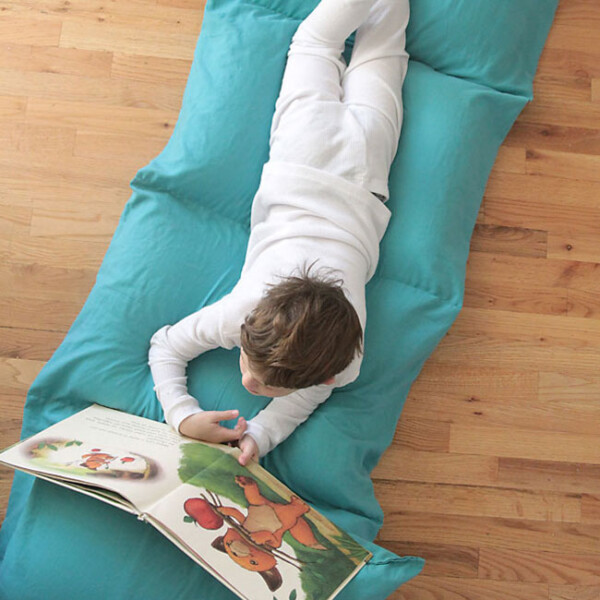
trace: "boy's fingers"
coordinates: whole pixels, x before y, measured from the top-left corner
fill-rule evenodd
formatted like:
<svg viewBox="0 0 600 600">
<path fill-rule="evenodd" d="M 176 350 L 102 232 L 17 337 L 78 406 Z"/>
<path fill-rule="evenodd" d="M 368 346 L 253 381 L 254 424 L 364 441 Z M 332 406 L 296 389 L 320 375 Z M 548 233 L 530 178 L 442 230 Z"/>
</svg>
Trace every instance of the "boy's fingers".
<svg viewBox="0 0 600 600">
<path fill-rule="evenodd" d="M 250 457 L 247 455 L 249 455 L 249 451 L 247 449 L 243 451 L 239 458 L 239 463 L 243 466 L 245 466 L 248 461 Z"/>
<path fill-rule="evenodd" d="M 251 445 L 247 445 L 242 451 L 242 453 L 239 458 L 239 461 L 242 466 L 245 466 L 249 460 L 250 460 L 255 457 L 255 452 L 253 446 Z"/>
<path fill-rule="evenodd" d="M 214 436 L 214 443 L 218 443 L 231 442 L 238 440 L 241 436 L 238 431 L 222 427 Z"/>
<path fill-rule="evenodd" d="M 210 416 L 216 421 L 231 420 L 236 418 L 239 414 L 239 410 L 230 410 L 226 411 L 213 411 Z"/>
</svg>

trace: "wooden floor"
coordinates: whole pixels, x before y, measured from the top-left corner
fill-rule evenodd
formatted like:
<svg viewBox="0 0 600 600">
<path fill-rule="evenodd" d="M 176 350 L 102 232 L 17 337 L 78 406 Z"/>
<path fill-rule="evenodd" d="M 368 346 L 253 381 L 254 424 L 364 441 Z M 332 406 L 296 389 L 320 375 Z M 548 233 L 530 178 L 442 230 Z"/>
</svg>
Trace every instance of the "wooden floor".
<svg viewBox="0 0 600 600">
<path fill-rule="evenodd" d="M 562 0 L 535 81 L 536 100 L 524 110 L 501 150 L 486 192 L 473 240 L 466 286 L 465 308 L 413 386 L 394 442 L 375 472 L 377 493 L 387 516 L 378 542 L 399 553 L 421 555 L 428 560 L 424 573 L 393 595 L 395 600 L 600 600 L 600 2 L 596 0 Z M 136 172 L 163 148 L 174 126 L 201 22 L 202 0 L 0 0 L 0 410 L 0 446 L 18 440 L 24 396 L 31 382 L 54 351 L 84 303 L 129 192 L 128 183 Z M 0 469 L 0 504 L 4 515 L 12 473 Z"/>
</svg>

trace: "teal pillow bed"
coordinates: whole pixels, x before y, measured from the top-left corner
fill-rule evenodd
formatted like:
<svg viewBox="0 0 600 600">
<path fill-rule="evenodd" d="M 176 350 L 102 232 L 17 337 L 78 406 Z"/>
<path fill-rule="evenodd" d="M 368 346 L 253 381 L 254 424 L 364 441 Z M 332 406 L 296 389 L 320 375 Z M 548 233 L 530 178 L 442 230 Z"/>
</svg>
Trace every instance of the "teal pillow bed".
<svg viewBox="0 0 600 600">
<path fill-rule="evenodd" d="M 338 597 L 343 600 L 383 599 L 422 569 L 422 559 L 398 556 L 372 543 L 384 519 L 373 492 L 370 473 L 391 441 L 410 385 L 461 309 L 469 243 L 489 173 L 501 143 L 525 103 L 531 99 L 534 72 L 556 8 L 557 0 L 412 0 L 408 40 L 411 59 L 404 90 L 405 118 L 399 149 L 390 177 L 392 219 L 382 244 L 380 265 L 367 290 L 368 323 L 363 366 L 359 380 L 338 391 L 293 435 L 264 459 L 262 464 L 305 499 L 374 552 L 374 558 Z M 224 296 L 236 282 L 242 266 L 248 234 L 251 203 L 268 155 L 269 128 L 291 38 L 299 23 L 313 8 L 316 0 L 209 0 L 178 123 L 165 150 L 132 180 L 133 195 L 126 206 L 90 296 L 65 339 L 31 387 L 24 410 L 24 438 L 96 402 L 156 420 L 163 418 L 147 364 L 148 341 L 155 331 Z M 125 513 L 97 501 L 17 473 L 1 538 L 0 598 L 14 600 L 67 599 L 230 599 L 234 596 L 153 529 Z M 239 383 L 238 351 L 215 350 L 193 361 L 189 369 L 190 390 L 209 409 L 238 408 L 247 419 L 255 415 L 268 401 L 248 395 Z"/>
</svg>

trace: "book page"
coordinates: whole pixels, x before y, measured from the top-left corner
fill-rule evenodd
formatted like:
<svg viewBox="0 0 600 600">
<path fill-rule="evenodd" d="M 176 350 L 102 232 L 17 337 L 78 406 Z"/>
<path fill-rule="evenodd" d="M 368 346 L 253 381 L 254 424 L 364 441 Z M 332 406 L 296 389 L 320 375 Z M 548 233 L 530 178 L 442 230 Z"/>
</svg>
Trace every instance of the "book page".
<svg viewBox="0 0 600 600">
<path fill-rule="evenodd" d="M 198 562 L 230 583 L 229 587 L 241 598 L 252 600 L 274 599 L 327 600 L 333 597 L 370 557 L 370 553 L 274 478 L 256 462 L 244 468 L 236 461 L 240 451 L 232 448 L 229 454 L 211 455 L 212 449 L 189 444 L 183 446 L 179 471 L 183 483 L 147 511 L 150 518 L 168 528 L 170 538 L 183 548 Z"/>
<path fill-rule="evenodd" d="M 254 461 L 245 468 L 238 463 L 239 449 L 196 441 L 177 434 L 168 425 L 100 406 L 95 405 L 0 453 L 0 461 L 64 485 L 68 482 L 79 482 L 73 488 L 123 508 L 114 493 L 128 500 L 144 518 L 244 600 L 330 600 L 370 557 L 370 553 L 334 524 L 326 519 Z M 94 492 L 95 487 L 110 490 L 108 495 Z"/>
<path fill-rule="evenodd" d="M 30 472 L 38 472 L 67 480 L 83 482 L 87 485 L 101 487 L 117 493 L 129 500 L 139 512 L 144 512 L 150 506 L 181 484 L 178 474 L 180 459 L 180 446 L 187 439 L 175 432 L 167 425 L 94 404 L 86 409 L 32 437 L 0 453 L 0 461 Z M 191 443 L 202 443 L 187 440 Z"/>
</svg>

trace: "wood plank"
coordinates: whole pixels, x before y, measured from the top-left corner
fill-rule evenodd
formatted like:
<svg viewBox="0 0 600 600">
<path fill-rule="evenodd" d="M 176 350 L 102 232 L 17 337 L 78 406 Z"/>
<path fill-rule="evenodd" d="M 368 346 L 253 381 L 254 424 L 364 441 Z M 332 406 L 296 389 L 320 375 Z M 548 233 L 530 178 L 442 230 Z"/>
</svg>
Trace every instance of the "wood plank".
<svg viewBox="0 0 600 600">
<path fill-rule="evenodd" d="M 141 137 L 133 135 L 87 132 L 77 134 L 73 154 L 78 157 L 97 159 L 122 159 L 126 160 L 133 156 L 140 158 L 145 162 L 149 162 L 163 150 L 168 140 L 169 129 L 165 128 L 162 137 L 152 137 L 148 135 Z"/>
<path fill-rule="evenodd" d="M 70 300 L 68 299 L 87 297 L 96 277 L 96 271 L 91 269 L 83 269 L 63 268 L 32 263 L 28 264 L 8 262 L 0 265 L 0 296 L 17 296 L 24 299 L 29 298 L 35 299 L 41 296 L 45 299 Z"/>
<path fill-rule="evenodd" d="M 600 586 L 564 585 L 566 586 L 551 586 L 550 591 L 549 600 L 600 600 Z"/>
<path fill-rule="evenodd" d="M 598 235 L 600 231 L 600 210 L 597 199 L 600 195 L 600 185 L 596 182 L 557 178 L 545 175 L 541 176 L 510 174 L 501 173 L 491 177 L 487 185 L 484 207 L 484 224 L 543 230 L 551 232 L 562 231 Z"/>
<path fill-rule="evenodd" d="M 557 49 L 566 49 L 584 52 L 594 49 L 600 48 L 600 28 L 596 28 L 592 26 L 583 27 L 565 22 L 561 19 L 557 18 L 550 32 L 545 47 Z"/>
<path fill-rule="evenodd" d="M 501 254 L 515 256 L 525 256 L 541 258 L 547 258 L 548 235 L 545 231 L 514 227 L 507 227 L 496 225 L 476 224 L 471 241 L 471 252 L 483 252 L 493 254 Z M 572 260 L 582 260 L 578 257 L 573 255 Z M 554 256 L 554 258 L 565 258 L 562 256 Z M 486 214 L 482 210 L 480 214 Z"/>
<path fill-rule="evenodd" d="M 598 248 L 597 237 L 589 234 L 562 232 L 553 233 L 548 234 L 548 258 L 554 259 L 571 260 L 596 263 L 600 263 L 600 251 Z"/>
<path fill-rule="evenodd" d="M 516 256 L 503 256 L 480 253 L 473 253 L 469 258 L 469 269 L 473 275 L 477 276 L 478 281 L 483 281 L 493 284 L 497 282 L 503 286 L 512 274 L 512 278 L 518 285 L 525 286 L 534 272 L 539 282 L 545 287 L 562 288 L 587 289 L 600 289 L 598 282 L 597 273 L 600 268 L 594 263 L 570 260 L 569 261 L 548 259 L 543 261 L 536 258 Z"/>
<path fill-rule="evenodd" d="M 589 102 L 591 99 L 591 78 L 584 76 L 556 77 L 543 74 L 534 81 L 534 96 L 542 101 L 546 98 L 568 102 Z"/>
<path fill-rule="evenodd" d="M 591 25 L 593 26 L 600 25 L 600 15 L 598 14 L 596 0 L 571 0 L 568 2 L 559 4 L 557 11 L 557 17 L 560 23 L 580 27 L 587 28 Z"/>
<path fill-rule="evenodd" d="M 140 29 L 149 29 L 156 28 L 160 22 L 166 27 L 178 30 L 186 27 L 191 32 L 195 26 L 193 22 L 200 22 L 203 14 L 204 0 L 196 0 L 194 4 L 184 9 L 175 5 L 160 4 L 153 0 L 129 0 L 125 2 L 120 2 L 100 0 L 86 0 L 82 2 L 74 2 L 70 0 L 20 0 L 16 2 L 10 2 L 7 6 L 9 18 L 16 20 L 42 14 L 49 20 L 53 22 L 75 21 L 96 21 L 102 17 L 111 24 L 124 25 L 133 25 L 137 23 Z"/>
<path fill-rule="evenodd" d="M 468 274 L 467 281 L 468 288 L 464 296 L 464 306 L 472 308 L 486 308 L 493 310 L 511 311 L 529 313 L 538 313 L 550 315 L 567 315 L 571 307 L 566 289 L 560 289 L 550 286 L 533 286 L 530 280 L 515 281 L 510 278 L 492 282 L 478 281 L 479 271 L 474 275 L 472 271 Z M 536 287 L 535 294 L 533 288 Z"/>
<path fill-rule="evenodd" d="M 31 328 L 3 327 L 0 330 L 0 356 L 7 358 L 13 358 L 40 361 L 44 362 L 48 360 L 61 342 L 64 336 L 61 332 L 30 329 Z"/>
<path fill-rule="evenodd" d="M 538 373 L 534 371 L 517 372 L 484 366 L 456 365 L 447 365 L 442 362 L 433 360 L 428 362 L 411 388 L 408 401 L 402 414 L 406 418 L 428 418 L 452 423 L 470 421 L 469 415 L 481 407 L 492 408 L 487 405 L 495 403 L 502 404 L 511 402 L 523 406 L 535 406 L 539 388 Z M 515 407 L 504 406 L 503 410 L 509 410 Z M 453 335 L 449 334 L 448 339 Z"/>
<path fill-rule="evenodd" d="M 477 455 L 563 462 L 572 462 L 592 464 L 600 464 L 600 433 L 595 435 L 589 434 L 539 431 L 514 427 L 512 429 L 496 427 L 477 427 L 452 424 L 450 431 L 450 452 L 460 454 Z"/>
<path fill-rule="evenodd" d="M 3 390 L 0 394 L 0 406 L 2 406 L 2 419 L 0 419 L 0 448 L 5 448 L 19 441 L 22 424 L 22 418 L 24 403 L 24 395 L 10 393 Z M 0 523 L 4 520 L 8 503 L 9 495 L 14 475 L 14 470 L 0 465 Z M 3 368 L 0 363 L 0 370 Z"/>
<path fill-rule="evenodd" d="M 380 541 L 376 538 L 377 543 L 400 556 L 417 556 L 426 560 L 422 575 L 476 579 L 478 571 L 479 549 L 446 544 L 433 544 L 392 541 Z"/>
<path fill-rule="evenodd" d="M 570 127 L 550 124 L 530 123 L 518 121 L 511 130 L 505 141 L 509 146 L 526 147 L 542 150 L 549 150 L 582 154 L 596 155 L 600 154 L 600 129 L 595 129 L 579 127 Z"/>
<path fill-rule="evenodd" d="M 570 152 L 561 152 L 550 150 L 537 150 L 528 150 L 526 153 L 526 170 L 528 174 L 535 175 L 550 175 L 554 177 L 571 178 L 600 182 L 600 155 L 575 154 Z"/>
<path fill-rule="evenodd" d="M 95 236 L 91 239 L 86 235 L 82 235 L 80 239 L 75 236 L 48 236 L 14 235 L 4 256 L 4 260 L 9 261 L 14 264 L 36 264 L 68 269 L 92 269 L 95 273 L 100 266 L 109 245 L 111 235 L 108 233 L 103 236 Z M 2 241 L 0 238 L 0 249 Z"/>
<path fill-rule="evenodd" d="M 600 556 L 596 555 L 556 553 L 536 551 L 520 551 L 513 549 L 481 548 L 479 554 L 479 578 L 503 581 L 516 581 L 532 583 L 548 583 L 556 585 L 571 585 L 575 584 L 586 586 L 600 585 Z"/>
<path fill-rule="evenodd" d="M 51 206 L 36 200 L 33 208 L 31 222 L 31 236 L 75 236 L 104 239 L 113 233 L 118 223 L 126 198 L 122 197 L 112 202 L 82 202 L 78 204 L 70 202 L 57 201 Z"/>
<path fill-rule="evenodd" d="M 146 108 L 179 111 L 184 90 L 166 84 L 160 85 L 130 80 L 106 78 L 90 78 L 82 76 L 56 73 L 22 72 L 0 68 L 0 88 L 4 96 L 42 98 L 60 101 L 66 98 L 70 101 Z"/>
<path fill-rule="evenodd" d="M 130 160 L 122 160 L 104 159 L 102 168 L 97 160 L 72 156 L 49 156 L 45 158 L 35 154 L 11 153 L 0 148 L 0 184 L 10 191 L 11 201 L 16 198 L 17 202 L 23 199 L 28 206 L 32 205 L 31 199 L 57 198 L 62 200 L 60 180 L 68 180 L 65 186 L 67 193 L 75 194 L 77 189 L 81 190 L 80 198 L 95 198 L 97 187 L 99 198 L 105 195 L 123 203 L 130 194 L 128 186 L 138 169 L 146 165 L 134 157 Z"/>
<path fill-rule="evenodd" d="M 560 346 L 546 346 L 542 344 L 537 347 L 520 342 L 495 340 L 480 340 L 448 335 L 440 345 L 431 359 L 432 364 L 443 364 L 447 366 L 469 360 L 483 367 L 499 368 L 505 370 L 514 369 L 517 373 L 529 370 L 544 370 L 562 374 L 585 378 L 596 374 L 599 357 L 599 351 L 595 349 L 576 350 Z"/>
<path fill-rule="evenodd" d="M 0 327 L 30 328 L 36 330 L 67 332 L 83 305 L 84 299 L 70 298 L 66 300 L 49 300 L 45 298 L 26 299 L 15 297 L 5 297 L 0 294 Z"/>
<path fill-rule="evenodd" d="M 12 483 L 14 475 L 14 471 L 6 467 L 0 466 L 0 522 L 3 522 L 6 514 Z"/>
<path fill-rule="evenodd" d="M 574 404 L 584 417 L 589 419 L 591 415 L 586 411 L 598 409 L 597 400 L 600 395 L 600 376 L 591 376 L 587 378 L 548 372 L 539 372 L 538 401 L 541 407 L 549 407 L 558 406 L 572 411 Z"/>
<path fill-rule="evenodd" d="M 428 482 L 446 483 L 461 485 L 493 485 L 497 478 L 498 458 L 489 456 L 472 456 L 410 450 L 392 445 L 384 454 L 381 460 L 373 471 L 372 475 L 374 479 L 381 479 L 399 481 Z"/>
<path fill-rule="evenodd" d="M 593 79 L 591 83 L 591 100 L 596 103 L 600 103 L 600 79 Z"/>
<path fill-rule="evenodd" d="M 526 174 L 526 148 L 513 145 L 502 145 L 499 149 L 493 168 L 493 172 L 498 173 L 502 172 L 507 173 L 515 173 Z"/>
<path fill-rule="evenodd" d="M 12 70 L 19 72 L 28 71 L 103 78 L 110 77 L 113 58 L 112 52 L 102 51 L 93 51 L 59 48 L 51 46 L 42 46 L 20 43 L 7 44 L 3 41 L 0 45 L 0 63 L 3 69 Z"/>
<path fill-rule="evenodd" d="M 569 310 L 568 312 L 569 316 L 574 316 L 592 319 L 598 319 L 598 292 L 595 290 L 589 292 L 585 290 L 568 290 L 567 298 L 568 297 Z"/>
<path fill-rule="evenodd" d="M 582 522 L 600 524 L 600 495 L 586 494 L 582 496 Z"/>
<path fill-rule="evenodd" d="M 100 170 L 95 162 L 76 157 L 66 157 L 62 163 L 49 161 L 44 162 L 31 156 L 31 161 L 35 164 L 40 164 L 41 173 L 32 165 L 17 167 L 17 157 L 13 155 L 13 161 L 0 162 L 0 186 L 9 191 L 4 197 L 0 196 L 0 208 L 9 215 L 4 220 L 13 223 L 14 237 L 29 235 L 29 227 L 35 202 L 46 203 L 59 199 L 61 202 L 74 204 L 87 201 L 88 207 L 93 197 L 93 203 L 108 207 L 123 206 L 132 191 L 128 187 L 129 182 L 136 172 L 136 167 L 127 161 L 117 169 L 118 162 L 107 159 L 105 163 L 116 168 L 113 172 L 107 172 Z M 77 165 L 82 168 L 86 165 L 96 165 L 87 175 L 83 173 L 76 177 Z M 25 217 L 25 211 L 20 216 L 16 213 L 10 216 L 11 210 L 20 208 L 29 210 L 29 218 Z M 68 183 L 63 180 L 70 179 Z"/>
<path fill-rule="evenodd" d="M 449 336 L 466 337 L 475 337 L 480 339 L 497 340 L 504 340 L 508 342 L 524 342 L 533 347 L 550 345 L 580 350 L 595 350 L 600 332 L 600 324 L 593 320 L 582 318 L 537 314 L 529 314 L 507 311 L 488 311 L 481 309 L 468 307 L 463 309 L 450 330 Z M 464 366 L 467 370 L 473 366 L 466 360 Z"/>
<path fill-rule="evenodd" d="M 190 73 L 191 59 L 173 59 L 160 57 L 133 55 L 114 52 L 111 73 L 111 77 L 117 79 L 125 79 L 154 84 L 161 84 L 168 83 L 179 88 L 184 86 Z"/>
<path fill-rule="evenodd" d="M 509 458 L 498 458 L 497 485 L 504 487 L 515 487 L 523 489 L 548 490 L 578 493 L 588 492 L 595 494 L 600 493 L 600 465 L 592 465 L 580 463 L 553 462 L 548 460 L 528 460 L 520 458 L 513 459 Z"/>
<path fill-rule="evenodd" d="M 13 395 L 24 396 L 35 378 L 38 375 L 45 363 L 41 361 L 25 359 L 16 359 L 0 357 L 0 377 L 3 382 L 3 393 L 7 393 Z"/>
<path fill-rule="evenodd" d="M 399 432 L 409 427 L 413 420 L 429 419 L 469 427 L 486 426 L 510 428 L 517 422 L 520 428 L 592 434 L 597 433 L 600 419 L 600 407 L 597 402 L 600 380 L 579 379 L 554 373 L 540 373 L 528 370 L 517 373 L 510 369 L 504 370 L 491 367 L 467 368 L 460 365 L 446 365 L 442 363 L 426 367 L 410 391 L 410 401 L 405 406 Z M 400 432 L 395 439 L 396 443 L 403 444 Z M 447 444 L 447 436 L 441 436 L 439 443 Z M 573 403 L 577 403 L 578 410 L 573 411 Z M 409 425 L 402 425 L 405 420 Z"/>
<path fill-rule="evenodd" d="M 578 51 L 570 49 L 556 49 L 545 47 L 540 58 L 537 77 L 552 77 L 556 78 L 567 77 L 567 78 L 576 77 L 585 79 L 589 81 L 594 78 L 600 77 L 600 65 L 598 62 L 598 53 L 592 48 L 588 48 L 584 51 Z"/>
<path fill-rule="evenodd" d="M 205 2 L 204 0 L 157 0 L 157 4 L 163 6 L 169 6 L 183 8 L 187 8 L 194 9 L 199 8 L 204 6 Z"/>
<path fill-rule="evenodd" d="M 600 129 L 600 106 L 591 102 L 583 101 L 570 101 L 566 103 L 553 97 L 542 97 L 527 105 L 523 110 L 519 118 L 520 122 L 562 126 L 574 128 Z M 592 81 L 591 99 L 596 99 L 596 87 Z"/>
<path fill-rule="evenodd" d="M 63 127 L 73 128 L 80 134 L 105 134 L 137 136 L 142 144 L 146 139 L 159 138 L 165 142 L 171 134 L 177 120 L 178 112 L 171 110 L 149 109 L 118 106 L 109 106 L 102 104 L 94 105 L 89 102 L 74 102 L 55 100 L 51 101 L 41 98 L 33 98 L 28 102 L 26 115 L 29 123 L 59 125 Z"/>
<path fill-rule="evenodd" d="M 0 129 L 0 145 L 4 153 L 21 153 L 33 156 L 45 157 L 49 154 L 69 156 L 73 154 L 76 132 L 74 128 L 43 125 L 35 125 L 27 123 L 8 124 Z"/>
<path fill-rule="evenodd" d="M 505 583 L 480 581 L 476 579 L 463 579 L 419 576 L 419 578 L 409 582 L 400 588 L 396 593 L 391 596 L 390 600 L 505 600 L 509 598 L 513 600 L 548 600 L 548 587 L 543 584 L 517 584 L 510 585 Z"/>
<path fill-rule="evenodd" d="M 399 424 L 394 439 L 397 444 L 409 448 L 423 451 L 440 452 L 446 452 L 448 448 L 450 432 L 449 424 L 425 418 L 417 418 L 403 419 Z"/>
<path fill-rule="evenodd" d="M 576 303 L 577 297 L 567 297 L 567 293 L 570 289 L 595 292 L 600 289 L 600 278 L 596 277 L 600 267 L 597 263 L 591 263 L 524 257 L 491 255 L 483 253 L 472 253 L 469 259 L 466 282 L 468 289 L 465 294 L 465 306 L 478 308 L 555 315 L 566 315 L 576 310 L 581 314 Z M 600 312 L 594 310 L 590 315 L 586 307 L 585 314 L 590 318 L 600 318 Z"/>
<path fill-rule="evenodd" d="M 111 23 L 99 16 L 97 21 L 85 20 L 63 20 L 60 38 L 60 47 L 99 51 L 105 50 L 122 53 L 143 55 L 186 60 L 192 60 L 196 41 L 201 26 L 195 19 L 198 13 L 194 12 L 191 22 L 192 26 L 186 25 L 187 19 L 180 19 L 177 28 L 166 29 L 164 22 L 157 19 L 153 21 L 152 27 L 141 29 L 137 19 L 133 19 L 130 24 L 116 24 L 114 18 Z"/>
<path fill-rule="evenodd" d="M 61 31 L 61 23 L 57 21 L 53 21 L 38 15 L 26 16 L 11 14 L 7 11 L 3 11 L 4 15 L 2 20 L 0 20 L 0 38 L 3 44 L 15 43 L 18 44 L 29 44 L 39 46 L 57 46 L 60 39 Z M 10 10 L 10 4 L 7 8 Z"/>
<path fill-rule="evenodd" d="M 379 535 L 379 540 L 396 539 L 411 542 L 437 543 L 441 538 L 447 543 L 463 546 L 487 547 L 491 545 L 497 548 L 579 554 L 578 553 L 600 556 L 598 537 L 600 533 L 600 525 L 572 523 L 557 523 L 519 519 L 503 519 L 499 518 L 449 515 L 437 515 L 424 512 L 408 512 L 397 510 L 386 515 L 386 530 Z"/>
<path fill-rule="evenodd" d="M 12 123 L 24 121 L 25 116 L 25 112 L 27 104 L 27 98 L 18 96 L 8 96 L 0 95 L 0 121 L 7 121 Z"/>
<path fill-rule="evenodd" d="M 23 230 L 28 230 L 31 221 L 32 213 L 32 207 L 16 205 L 16 203 L 4 204 L 0 197 L 0 238 L 4 240 L 9 240 L 18 235 Z"/>
<path fill-rule="evenodd" d="M 19 440 L 19 435 L 22 425 L 22 417 L 25 400 L 24 394 L 17 393 L 15 394 L 3 390 L 0 394 L 0 401 L 3 411 L 3 417 L 0 421 L 0 448 L 4 448 L 15 443 Z M 12 470 L 4 467 L 0 467 L 1 470 L 4 474 L 0 488 L 4 493 L 6 490 L 7 480 L 12 481 L 12 476 L 6 476 L 11 474 Z M 0 362 L 0 370 L 3 365 Z M 7 494 L 5 498 L 7 501 Z"/>
<path fill-rule="evenodd" d="M 456 485 L 404 482 L 400 487 L 392 481 L 375 480 L 376 495 L 386 515 L 392 514 L 399 506 L 403 512 L 423 512 L 440 515 L 457 515 L 483 517 L 498 517 L 510 519 L 521 519 L 548 522 L 582 522 L 582 498 L 575 495 L 566 493 L 507 489 L 481 486 Z M 591 503 L 588 499 L 588 509 Z"/>
</svg>

